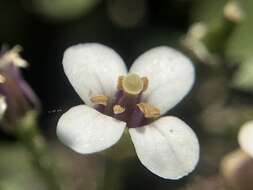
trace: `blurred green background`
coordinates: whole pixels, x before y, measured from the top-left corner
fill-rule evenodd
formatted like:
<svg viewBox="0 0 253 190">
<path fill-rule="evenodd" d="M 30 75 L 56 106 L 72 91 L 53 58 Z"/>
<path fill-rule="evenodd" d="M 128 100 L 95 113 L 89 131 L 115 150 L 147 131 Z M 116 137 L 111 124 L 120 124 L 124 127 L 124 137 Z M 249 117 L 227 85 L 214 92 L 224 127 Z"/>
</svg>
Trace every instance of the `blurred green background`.
<svg viewBox="0 0 253 190">
<path fill-rule="evenodd" d="M 224 15 L 224 7 L 228 0 L 121 0 L 0 0 L 0 43 L 12 46 L 19 44 L 24 48 L 22 55 L 29 63 L 29 67 L 23 71 L 25 78 L 37 94 L 42 102 L 42 110 L 40 121 L 42 131 L 50 145 L 50 150 L 54 155 L 57 163 L 70 182 L 66 182 L 62 177 L 62 184 L 66 184 L 66 189 L 109 189 L 135 190 L 139 189 L 166 190 L 201 189 L 205 190 L 222 189 L 216 180 L 206 180 L 211 176 L 219 176 L 220 162 L 226 154 L 237 148 L 237 131 L 243 123 L 253 118 L 253 34 L 253 0 L 237 0 L 242 10 L 242 19 L 236 23 L 219 39 L 220 34 L 227 30 Z M 61 62 L 64 50 L 71 45 L 87 42 L 98 42 L 109 46 L 116 50 L 124 59 L 129 68 L 134 59 L 143 52 L 155 46 L 166 45 L 174 47 L 183 51 L 193 59 L 197 72 L 195 85 L 190 94 L 168 114 L 178 116 L 189 124 L 200 138 L 201 156 L 200 161 L 195 171 L 185 178 L 175 181 L 161 179 L 144 168 L 132 153 L 128 149 L 129 143 L 122 142 L 104 155 L 98 154 L 83 156 L 70 151 L 58 142 L 55 133 L 57 121 L 61 114 L 73 106 L 82 103 L 65 76 Z M 47 189 L 43 182 L 32 168 L 25 151 L 12 134 L 2 130 L 0 134 L 0 190 Z M 208 37 L 214 42 L 216 49 L 212 50 L 204 40 L 200 42 L 207 46 L 209 58 L 203 60 L 195 56 L 184 43 L 193 24 L 199 22 L 205 23 Z M 212 181 L 216 186 L 210 185 Z M 105 169 L 109 167 L 109 172 Z M 204 183 L 209 183 L 205 187 Z"/>
</svg>

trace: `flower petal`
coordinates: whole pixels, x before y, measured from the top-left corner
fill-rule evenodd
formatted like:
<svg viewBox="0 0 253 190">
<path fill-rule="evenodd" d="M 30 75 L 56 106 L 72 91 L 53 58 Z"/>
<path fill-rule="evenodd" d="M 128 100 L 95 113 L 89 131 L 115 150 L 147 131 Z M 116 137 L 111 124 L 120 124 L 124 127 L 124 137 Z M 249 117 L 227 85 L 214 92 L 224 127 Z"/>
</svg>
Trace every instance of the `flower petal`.
<svg viewBox="0 0 253 190">
<path fill-rule="evenodd" d="M 243 151 L 244 151 L 252 157 L 253 157 L 253 121 L 248 121 L 250 122 L 245 123 L 240 130 L 238 137 L 239 144 Z"/>
<path fill-rule="evenodd" d="M 179 52 L 169 47 L 161 46 L 163 47 L 157 47 L 150 50 L 141 55 L 133 64 L 130 70 L 131 73 L 135 73 L 141 76 L 146 76 L 149 81 L 149 85 L 147 89 L 143 95 L 144 100 L 145 100 L 159 108 L 162 114 L 163 114 L 176 105 L 188 92 L 191 88 L 194 82 L 195 74 L 194 67 L 189 59 Z"/>
<path fill-rule="evenodd" d="M 91 105 L 90 97 L 94 96 L 101 95 L 111 96 L 115 93 L 117 84 L 117 80 L 120 75 L 125 75 L 127 71 L 124 63 L 122 59 L 115 51 L 108 47 L 100 44 L 94 43 L 87 43 L 73 46 L 67 49 L 64 54 L 63 61 L 64 70 L 66 74 L 72 85 L 79 95 L 85 102 L 86 104 Z"/>
<path fill-rule="evenodd" d="M 1 95 L 0 96 L 0 119 L 2 119 L 2 118 L 5 113 L 7 108 L 7 104 L 5 100 L 5 97 Z"/>
<path fill-rule="evenodd" d="M 188 174 L 195 168 L 197 163 L 199 159 L 199 144 L 196 135 L 188 125 L 181 120 L 175 117 L 170 116 L 166 116 L 148 125 L 138 128 L 133 128 L 129 129 L 129 132 L 135 147 L 136 153 L 142 164 L 155 174 L 163 178 L 170 179 L 178 179 Z"/>
<path fill-rule="evenodd" d="M 72 108 L 68 111 L 62 115 L 58 122 L 57 129 L 57 136 L 62 142 L 64 144 L 79 153 L 85 154 L 97 152 L 103 150 L 112 146 L 119 140 L 123 133 L 125 128 L 125 123 L 117 120 L 108 116 L 102 114 L 94 109 L 84 105 L 80 105 Z"/>
</svg>

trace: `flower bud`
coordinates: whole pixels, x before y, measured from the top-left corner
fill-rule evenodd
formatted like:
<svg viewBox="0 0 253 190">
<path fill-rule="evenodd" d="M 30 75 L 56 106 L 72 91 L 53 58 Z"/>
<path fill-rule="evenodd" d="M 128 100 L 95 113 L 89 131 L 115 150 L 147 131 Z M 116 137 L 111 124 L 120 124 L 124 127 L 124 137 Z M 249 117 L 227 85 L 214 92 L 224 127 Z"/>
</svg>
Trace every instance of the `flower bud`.
<svg viewBox="0 0 253 190">
<path fill-rule="evenodd" d="M 20 67 L 24 67 L 27 66 L 27 62 L 20 57 L 19 53 L 22 49 L 18 46 L 16 46 L 9 50 L 4 50 L 0 51 L 0 96 L 2 96 L 6 102 L 7 108 L 2 120 L 3 127 L 9 130 L 16 126 L 19 122 L 22 117 L 29 111 L 34 110 L 39 111 L 39 102 L 37 97 L 25 80 L 24 80 L 20 71 Z M 5 105 L 0 105 L 3 107 Z"/>
<path fill-rule="evenodd" d="M 241 150 L 237 150 L 225 156 L 225 157 L 221 163 L 221 171 L 224 178 L 228 187 L 234 190 L 251 190 L 253 189 L 253 185 L 252 181 L 253 177 L 253 159 L 248 155 Z"/>
</svg>

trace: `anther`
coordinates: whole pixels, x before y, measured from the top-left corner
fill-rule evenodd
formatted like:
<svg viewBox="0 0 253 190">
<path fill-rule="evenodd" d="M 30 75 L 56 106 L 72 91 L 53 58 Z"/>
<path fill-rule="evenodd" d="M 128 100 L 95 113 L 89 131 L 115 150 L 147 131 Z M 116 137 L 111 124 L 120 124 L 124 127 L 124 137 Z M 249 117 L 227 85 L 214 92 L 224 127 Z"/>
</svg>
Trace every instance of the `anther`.
<svg viewBox="0 0 253 190">
<path fill-rule="evenodd" d="M 157 108 L 147 103 L 141 103 L 137 104 L 138 108 L 142 111 L 140 112 L 143 112 L 145 118 L 156 118 L 160 116 L 160 110 Z"/>
<path fill-rule="evenodd" d="M 99 96 L 94 96 L 90 98 L 91 102 L 95 104 L 96 105 L 102 105 L 106 106 L 108 102 L 108 97 L 103 95 L 97 95 Z"/>
<path fill-rule="evenodd" d="M 125 110 L 125 108 L 120 105 L 115 105 L 113 108 L 113 113 L 116 114 L 120 114 L 124 112 Z"/>
</svg>

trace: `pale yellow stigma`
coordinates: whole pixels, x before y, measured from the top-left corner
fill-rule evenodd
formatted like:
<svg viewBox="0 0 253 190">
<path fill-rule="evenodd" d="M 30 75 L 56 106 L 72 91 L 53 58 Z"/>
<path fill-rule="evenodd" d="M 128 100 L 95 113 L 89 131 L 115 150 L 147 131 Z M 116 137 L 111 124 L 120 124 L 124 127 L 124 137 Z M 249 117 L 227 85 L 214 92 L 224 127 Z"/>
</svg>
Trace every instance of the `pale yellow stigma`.
<svg viewBox="0 0 253 190">
<path fill-rule="evenodd" d="M 122 83 L 122 87 L 125 92 L 132 95 L 138 95 L 143 89 L 143 82 L 139 76 L 135 74 L 131 74 L 127 75 L 127 76 L 123 78 Z"/>
<path fill-rule="evenodd" d="M 92 103 L 94 103 L 96 105 L 102 105 L 106 106 L 108 102 L 108 97 L 103 95 L 97 95 L 99 96 L 95 96 L 90 99 Z"/>
<path fill-rule="evenodd" d="M 129 74 L 126 76 L 120 76 L 118 79 L 118 83 L 117 87 L 119 90 L 123 90 L 125 92 L 130 95 L 137 95 L 141 93 L 141 92 L 146 90 L 148 86 L 148 81 L 147 77 L 139 77 L 139 75 L 135 74 Z"/>
<path fill-rule="evenodd" d="M 160 116 L 160 110 L 157 108 L 147 103 L 141 103 L 137 104 L 138 108 L 142 111 L 140 112 L 143 112 L 145 118 L 156 118 Z"/>
<path fill-rule="evenodd" d="M 120 105 L 115 105 L 113 108 L 113 113 L 116 114 L 120 114 L 124 112 L 125 110 L 125 108 Z"/>
</svg>

